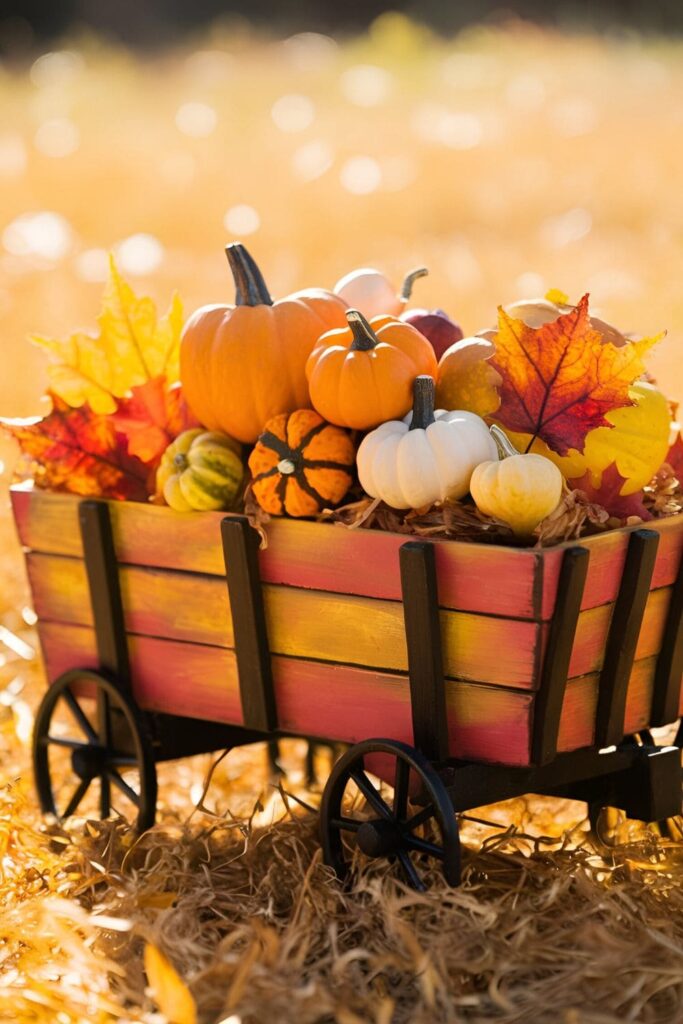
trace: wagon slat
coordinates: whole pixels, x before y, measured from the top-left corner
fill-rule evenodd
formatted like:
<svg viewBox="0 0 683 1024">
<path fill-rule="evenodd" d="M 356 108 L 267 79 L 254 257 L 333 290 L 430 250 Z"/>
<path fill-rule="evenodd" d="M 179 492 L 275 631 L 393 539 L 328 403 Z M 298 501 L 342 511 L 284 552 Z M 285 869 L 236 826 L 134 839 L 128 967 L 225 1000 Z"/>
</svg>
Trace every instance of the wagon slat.
<svg viewBox="0 0 683 1024">
<path fill-rule="evenodd" d="M 607 641 L 604 662 L 600 678 L 595 741 L 600 748 L 620 742 L 624 735 L 624 728 L 627 690 L 655 564 L 660 536 L 653 530 L 638 529 L 630 535 L 620 588 L 613 614 Z"/>
</svg>

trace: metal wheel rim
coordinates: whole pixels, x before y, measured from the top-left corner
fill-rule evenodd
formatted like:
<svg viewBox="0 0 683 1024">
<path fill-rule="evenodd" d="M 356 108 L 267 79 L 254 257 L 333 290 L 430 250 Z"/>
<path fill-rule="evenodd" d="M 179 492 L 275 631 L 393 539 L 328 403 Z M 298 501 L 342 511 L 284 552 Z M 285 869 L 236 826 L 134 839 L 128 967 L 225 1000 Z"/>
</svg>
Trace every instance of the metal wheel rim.
<svg viewBox="0 0 683 1024">
<path fill-rule="evenodd" d="M 156 805 L 157 786 L 155 762 L 144 719 L 134 703 L 128 699 L 110 679 L 93 669 L 72 669 L 60 676 L 51 684 L 41 702 L 35 718 L 33 738 L 34 779 L 42 811 L 63 820 L 67 815 L 61 815 L 57 807 L 50 770 L 49 753 L 50 746 L 61 744 L 50 738 L 50 726 L 54 712 L 63 698 L 72 712 L 73 718 L 78 719 L 72 703 L 78 704 L 78 699 L 70 689 L 75 682 L 89 682 L 95 686 L 98 714 L 98 727 L 90 725 L 90 729 L 113 762 L 115 752 L 107 749 L 108 736 L 103 745 L 100 731 L 103 727 L 103 721 L 113 707 L 122 712 L 134 750 L 134 766 L 139 773 L 140 783 L 138 810 L 133 823 L 136 831 L 143 831 L 154 824 Z M 100 811 L 106 802 L 108 807 L 110 798 L 105 801 L 103 791 L 110 793 L 112 784 L 126 795 L 120 784 L 108 776 L 107 787 L 103 787 L 103 775 L 97 774 L 92 776 L 84 788 L 74 812 L 95 778 L 99 778 L 101 788 Z M 78 745 L 84 748 L 97 746 L 92 742 Z M 112 763 L 104 772 L 109 776 L 109 767 L 114 771 L 117 766 Z M 89 731 L 81 722 L 81 731 L 88 736 Z M 72 796 L 73 801 L 82 785 L 83 779 Z M 71 693 L 71 702 L 64 696 Z"/>
<path fill-rule="evenodd" d="M 352 779 L 358 784 L 353 772 L 359 770 L 365 775 L 364 756 L 373 753 L 388 754 L 396 760 L 395 780 L 399 779 L 399 771 L 405 774 L 404 787 L 406 794 L 410 770 L 414 771 L 422 782 L 428 801 L 424 810 L 412 815 L 404 822 L 406 829 L 401 831 L 401 842 L 406 839 L 407 847 L 391 859 L 398 859 L 405 880 L 410 887 L 420 891 L 425 889 L 409 854 L 437 856 L 434 846 L 414 835 L 414 831 L 421 823 L 434 820 L 441 835 L 441 845 L 439 857 L 443 862 L 443 875 L 449 885 L 456 886 L 460 880 L 460 846 L 458 826 L 453 807 L 444 784 L 427 759 L 416 750 L 408 745 L 397 741 L 380 739 L 363 741 L 346 752 L 334 766 L 324 790 L 320 813 L 321 838 L 325 862 L 332 867 L 340 880 L 348 880 L 349 864 L 346 859 L 342 838 L 342 832 L 359 831 L 360 819 L 350 819 L 342 814 L 342 803 L 347 786 Z M 395 806 L 398 800 L 406 800 L 396 785 L 392 809 L 382 801 L 393 816 L 393 821 L 399 821 L 404 808 Z M 403 856 L 404 851 L 413 870 L 408 867 Z M 376 813 L 382 814 L 377 803 Z"/>
</svg>

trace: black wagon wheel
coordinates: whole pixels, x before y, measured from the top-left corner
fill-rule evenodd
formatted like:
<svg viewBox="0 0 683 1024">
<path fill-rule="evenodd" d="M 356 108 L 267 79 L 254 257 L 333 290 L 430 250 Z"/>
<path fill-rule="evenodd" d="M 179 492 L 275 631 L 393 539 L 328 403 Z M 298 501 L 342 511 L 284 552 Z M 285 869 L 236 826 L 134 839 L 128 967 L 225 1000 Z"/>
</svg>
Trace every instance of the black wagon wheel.
<svg viewBox="0 0 683 1024">
<path fill-rule="evenodd" d="M 426 887 L 418 869 L 419 863 L 428 857 L 440 861 L 445 879 L 453 887 L 460 882 L 460 850 L 459 831 L 453 808 L 445 786 L 427 759 L 409 745 L 388 739 L 365 740 L 350 748 L 334 765 L 323 794 L 320 812 L 321 838 L 325 862 L 333 868 L 340 879 L 348 877 L 349 864 L 342 836 L 354 834 L 357 847 L 370 858 L 386 858 L 398 864 L 408 885 L 422 892 Z M 365 757 L 378 754 L 393 761 L 394 798 L 385 799 L 366 772 Z M 365 799 L 365 808 L 346 809 L 344 798 L 351 782 Z M 416 812 L 409 808 L 409 795 L 418 783 L 420 807 Z M 425 838 L 419 833 L 429 824 L 438 841 Z"/>
<path fill-rule="evenodd" d="M 157 787 L 155 761 L 144 718 L 133 701 L 123 694 L 111 680 L 95 670 L 69 670 L 53 682 L 41 702 L 35 720 L 33 740 L 34 777 L 42 811 L 63 820 L 76 812 L 96 778 L 99 784 L 99 815 L 104 820 L 116 810 L 141 832 L 152 826 L 155 818 Z M 49 755 L 58 747 L 70 752 L 70 773 L 62 761 L 58 775 L 60 783 L 64 774 L 73 776 L 67 785 L 58 785 Z M 91 693 L 85 697 L 78 693 L 83 683 Z"/>
</svg>

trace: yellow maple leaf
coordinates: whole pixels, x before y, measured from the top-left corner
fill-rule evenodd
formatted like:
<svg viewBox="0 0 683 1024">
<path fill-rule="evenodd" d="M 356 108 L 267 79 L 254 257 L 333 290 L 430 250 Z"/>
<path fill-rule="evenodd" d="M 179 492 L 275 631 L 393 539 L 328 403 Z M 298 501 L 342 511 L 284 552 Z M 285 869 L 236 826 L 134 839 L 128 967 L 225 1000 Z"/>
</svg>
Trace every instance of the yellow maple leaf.
<svg viewBox="0 0 683 1024">
<path fill-rule="evenodd" d="M 45 350 L 49 357 L 48 374 L 52 391 L 73 407 L 79 407 L 88 402 L 94 412 L 104 414 L 114 412 L 117 406 L 116 399 L 125 396 L 131 388 L 163 374 L 170 385 L 178 379 L 180 338 L 183 322 L 182 304 L 178 295 L 174 295 L 168 312 L 158 319 L 155 303 L 148 296 L 138 297 L 120 275 L 112 255 L 110 262 L 110 274 L 104 295 L 102 311 L 98 319 L 100 331 L 96 337 L 79 331 L 63 341 L 34 335 L 31 340 Z"/>
<path fill-rule="evenodd" d="M 170 1024 L 197 1024 L 196 1004 L 188 988 L 164 954 L 154 944 L 147 944 L 144 953 L 144 966 L 152 996 L 159 1008 Z"/>
</svg>

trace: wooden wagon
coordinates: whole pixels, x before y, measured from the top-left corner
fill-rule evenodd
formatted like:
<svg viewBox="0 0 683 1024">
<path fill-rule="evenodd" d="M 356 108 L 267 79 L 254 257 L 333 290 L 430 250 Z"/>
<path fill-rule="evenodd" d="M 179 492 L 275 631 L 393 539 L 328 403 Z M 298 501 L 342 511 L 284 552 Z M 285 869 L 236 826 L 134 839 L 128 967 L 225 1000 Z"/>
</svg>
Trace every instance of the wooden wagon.
<svg viewBox="0 0 683 1024">
<path fill-rule="evenodd" d="M 348 833 L 367 855 L 396 858 L 410 884 L 420 886 L 420 858 L 437 857 L 452 885 L 459 879 L 458 812 L 529 791 L 586 800 L 592 818 L 605 805 L 620 807 L 631 817 L 652 821 L 675 816 L 681 810 L 680 746 L 656 747 L 648 729 L 675 721 L 681 710 L 683 655 L 683 515 L 542 550 L 407 538 L 401 535 L 282 519 L 271 523 L 265 550 L 245 517 L 219 513 L 185 514 L 142 504 L 85 500 L 20 485 L 11 490 L 14 513 L 24 550 L 50 687 L 37 714 L 34 745 L 36 783 L 44 811 L 74 813 L 94 779 L 99 779 L 101 815 L 110 814 L 112 787 L 131 802 L 140 829 L 155 820 L 155 762 L 284 735 L 302 735 L 351 745 L 334 766 L 323 796 L 320 819 L 324 856 L 342 877 L 347 869 Z M 53 745 L 68 747 L 77 782 L 65 806 L 57 809 L 48 756 Z M 51 722 L 58 702 L 67 702 L 80 736 L 52 735 Z M 344 794 L 352 781 L 367 799 L 362 811 L 345 810 Z M 394 797 L 383 796 L 368 771 L 391 782 Z M 97 696 L 96 720 L 83 710 Z M 139 772 L 139 786 L 126 781 L 131 767 Z"/>
</svg>

